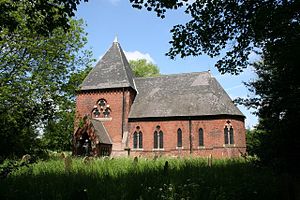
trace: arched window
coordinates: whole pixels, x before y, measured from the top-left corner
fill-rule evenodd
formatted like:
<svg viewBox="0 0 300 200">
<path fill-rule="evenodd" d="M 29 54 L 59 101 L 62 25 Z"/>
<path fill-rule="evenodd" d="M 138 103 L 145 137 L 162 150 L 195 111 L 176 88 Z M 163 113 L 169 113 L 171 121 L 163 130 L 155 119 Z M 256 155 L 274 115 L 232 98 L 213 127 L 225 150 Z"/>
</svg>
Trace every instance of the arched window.
<svg viewBox="0 0 300 200">
<path fill-rule="evenodd" d="M 228 130 L 227 125 L 224 129 L 224 143 L 227 144 L 228 144 Z"/>
<path fill-rule="evenodd" d="M 230 127 L 229 136 L 230 134 L 229 138 L 230 140 L 229 139 L 230 143 L 230 144 L 234 144 L 234 135 L 232 126 Z"/>
<path fill-rule="evenodd" d="M 159 148 L 162 149 L 163 149 L 163 132 L 161 131 L 159 131 Z"/>
<path fill-rule="evenodd" d="M 138 145 L 137 142 L 138 144 L 138 135 L 136 131 L 135 131 L 133 135 L 133 148 L 136 149 Z"/>
<path fill-rule="evenodd" d="M 179 128 L 177 131 L 177 147 L 182 147 L 182 130 Z"/>
<path fill-rule="evenodd" d="M 111 111 L 110 106 L 105 99 L 101 99 L 99 100 L 98 100 L 96 104 L 95 104 L 93 109 L 92 112 L 92 117 L 95 118 L 110 118 L 111 116 Z"/>
<path fill-rule="evenodd" d="M 158 133 L 156 130 L 154 133 L 154 149 L 157 149 L 158 147 Z"/>
<path fill-rule="evenodd" d="M 154 132 L 154 144 L 153 142 L 154 146 L 154 149 L 163 149 L 163 141 L 164 143 L 163 138 L 163 133 L 160 129 L 160 126 L 157 126 L 155 131 Z"/>
<path fill-rule="evenodd" d="M 141 149 L 143 148 L 143 135 L 141 131 L 140 132 L 140 127 L 138 126 L 137 125 L 136 130 L 133 135 L 133 148 L 136 149 L 138 148 Z"/>
<path fill-rule="evenodd" d="M 204 141 L 203 130 L 201 127 L 199 130 L 199 146 L 204 146 Z"/>
<path fill-rule="evenodd" d="M 224 128 L 224 141 L 225 145 L 230 144 L 234 144 L 234 131 L 232 126 L 230 122 L 231 121 L 227 121 L 227 122 Z"/>
<path fill-rule="evenodd" d="M 139 140 L 138 141 L 139 145 L 138 145 L 141 150 L 143 147 L 143 135 L 141 131 L 140 131 L 138 135 Z"/>
</svg>

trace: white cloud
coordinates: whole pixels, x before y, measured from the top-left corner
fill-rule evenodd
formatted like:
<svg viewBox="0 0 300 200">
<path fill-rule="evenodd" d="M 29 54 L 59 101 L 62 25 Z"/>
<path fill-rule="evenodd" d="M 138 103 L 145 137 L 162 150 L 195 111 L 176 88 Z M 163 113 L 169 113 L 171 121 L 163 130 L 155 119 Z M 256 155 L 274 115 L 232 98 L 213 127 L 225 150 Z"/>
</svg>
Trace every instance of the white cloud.
<svg viewBox="0 0 300 200">
<path fill-rule="evenodd" d="M 142 53 L 138 51 L 136 51 L 130 52 L 124 51 L 125 54 L 127 59 L 129 60 L 133 60 L 146 59 L 147 61 L 148 62 L 155 63 L 154 59 L 149 55 L 151 54 L 146 53 Z"/>
<path fill-rule="evenodd" d="M 124 52 L 126 57 L 128 61 L 132 60 L 136 60 L 143 59 L 147 60 L 148 63 L 152 63 L 155 64 L 155 63 L 154 59 L 149 55 L 151 54 L 146 53 L 142 53 L 138 51 L 129 52 L 125 51 Z M 105 54 L 103 54 L 99 56 L 96 62 L 97 63 L 101 60 L 104 55 Z"/>
</svg>

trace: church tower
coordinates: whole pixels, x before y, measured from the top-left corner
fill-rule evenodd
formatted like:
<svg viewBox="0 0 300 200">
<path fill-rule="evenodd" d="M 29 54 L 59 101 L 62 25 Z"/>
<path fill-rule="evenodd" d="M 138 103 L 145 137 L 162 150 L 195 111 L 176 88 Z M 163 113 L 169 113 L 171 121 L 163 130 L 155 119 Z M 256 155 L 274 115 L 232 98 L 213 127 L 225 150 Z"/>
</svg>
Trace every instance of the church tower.
<svg viewBox="0 0 300 200">
<path fill-rule="evenodd" d="M 77 94 L 76 103 L 76 117 L 74 139 L 74 148 L 75 154 L 90 154 L 111 155 L 116 156 L 126 154 L 124 149 L 127 145 L 128 131 L 128 117 L 130 109 L 136 94 L 136 89 L 131 69 L 123 51 L 117 40 L 115 40 L 109 49 L 88 75 L 80 86 L 80 90 Z"/>
</svg>

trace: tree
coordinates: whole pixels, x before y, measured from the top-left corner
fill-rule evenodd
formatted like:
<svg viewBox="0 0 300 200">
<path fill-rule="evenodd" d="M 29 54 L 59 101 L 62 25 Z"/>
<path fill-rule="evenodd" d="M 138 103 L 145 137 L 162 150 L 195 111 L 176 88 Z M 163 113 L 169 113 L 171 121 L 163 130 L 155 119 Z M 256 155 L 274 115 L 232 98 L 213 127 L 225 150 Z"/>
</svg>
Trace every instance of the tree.
<svg viewBox="0 0 300 200">
<path fill-rule="evenodd" d="M 15 13 L 20 21 L 18 27 L 12 32 L 7 28 L 2 29 L 0 33 L 0 110 L 0 156 L 4 157 L 13 154 L 18 155 L 30 152 L 34 149 L 37 141 L 36 137 L 39 133 L 39 126 L 54 116 L 58 108 L 65 100 L 67 92 L 61 90 L 67 82 L 72 72 L 76 67 L 81 68 L 89 65 L 90 61 L 90 52 L 83 49 L 86 42 L 86 35 L 83 30 L 83 21 L 70 20 L 70 29 L 67 33 L 61 28 L 55 28 L 50 36 L 45 36 L 41 35 L 36 31 L 27 28 L 27 21 L 29 17 L 25 11 L 21 10 L 22 12 Z"/>
<path fill-rule="evenodd" d="M 151 63 L 147 63 L 149 62 L 145 59 L 140 59 L 138 60 L 133 60 L 129 61 L 129 64 L 133 72 L 135 77 L 152 77 L 160 75 L 159 70 L 159 69 L 156 64 Z"/>
<path fill-rule="evenodd" d="M 238 99 L 239 102 L 249 107 L 256 108 L 260 120 L 254 137 L 260 141 L 252 151 L 260 157 L 262 162 L 276 166 L 276 168 L 282 168 L 291 171 L 298 170 L 299 165 L 298 160 L 300 156 L 300 137 L 298 133 L 298 129 L 300 110 L 300 89 L 299 72 L 300 42 L 299 32 L 289 33 L 289 36 L 283 41 L 279 41 L 265 48 L 266 49 L 263 53 L 262 61 L 254 64 L 258 78 L 246 84 L 253 93 L 253 97 L 246 99 Z"/>
<path fill-rule="evenodd" d="M 75 95 L 79 86 L 87 75 L 91 71 L 92 67 L 88 67 L 83 70 L 77 72 L 73 72 L 70 77 L 68 82 L 61 89 L 66 93 L 65 98 L 59 105 L 59 107 L 55 114 L 52 118 L 47 120 L 44 130 L 44 135 L 43 133 L 42 141 L 43 145 L 48 149 L 58 151 L 70 151 L 72 146 L 72 138 L 74 130 L 75 110 Z"/>
<path fill-rule="evenodd" d="M 73 13 L 77 10 L 77 6 L 82 0 L 22 0 L 18 1 L 14 0 L 0 0 L 0 33 L 3 29 L 7 29 L 11 33 L 19 27 L 25 25 L 29 30 L 45 36 L 51 34 L 53 30 L 59 27 L 64 29 L 65 31 L 70 28 L 70 24 L 69 17 L 73 17 L 75 14 Z M 26 13 L 27 17 L 26 23 L 19 15 L 20 11 L 22 13 Z M 86 2 L 89 0 L 83 0 Z"/>
<path fill-rule="evenodd" d="M 133 7 L 140 9 L 144 6 L 147 10 L 156 12 L 159 17 L 164 18 L 168 9 L 177 9 L 185 4 L 185 13 L 190 15 L 191 20 L 185 24 L 175 25 L 171 30 L 172 36 L 171 47 L 167 55 L 174 59 L 178 54 L 182 57 L 191 56 L 197 56 L 205 53 L 212 57 L 219 56 L 222 50 L 230 48 L 222 59 L 217 62 L 216 66 L 221 73 L 239 74 L 249 63 L 248 58 L 250 53 L 258 48 L 263 50 L 267 45 L 272 44 L 278 40 L 284 40 L 285 36 L 289 33 L 299 30 L 300 1 L 294 0 L 279 1 L 275 0 L 252 0 L 254 1 L 242 0 L 231 1 L 223 0 L 199 0 L 190 2 L 186 0 L 176 0 L 172 1 L 166 0 L 130 0 Z"/>
</svg>

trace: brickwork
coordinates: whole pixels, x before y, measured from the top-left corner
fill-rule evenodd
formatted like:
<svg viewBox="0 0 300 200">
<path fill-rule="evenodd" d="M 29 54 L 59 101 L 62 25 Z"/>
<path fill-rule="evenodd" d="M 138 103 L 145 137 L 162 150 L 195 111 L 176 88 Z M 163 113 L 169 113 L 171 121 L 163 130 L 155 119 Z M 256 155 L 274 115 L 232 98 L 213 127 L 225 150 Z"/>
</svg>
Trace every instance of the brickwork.
<svg viewBox="0 0 300 200">
<path fill-rule="evenodd" d="M 86 115 L 92 118 L 92 112 L 95 106 L 100 99 L 105 99 L 111 110 L 110 117 L 106 119 L 100 119 L 103 123 L 112 140 L 113 144 L 113 152 L 122 152 L 123 154 L 124 149 L 121 143 L 122 141 L 122 130 L 127 130 L 128 124 L 128 113 L 132 104 L 133 95 L 129 92 L 131 90 L 120 88 L 122 89 L 103 90 L 86 92 L 82 91 L 77 95 L 76 104 L 76 116 L 77 120 L 75 126 L 78 127 L 78 121 Z M 123 101 L 124 103 L 124 123 L 122 123 Z M 122 124 L 124 125 L 124 128 L 122 129 Z M 124 93 L 124 99 L 122 98 Z"/>
<path fill-rule="evenodd" d="M 135 122 L 130 123 L 129 147 L 131 148 L 131 155 L 135 156 L 140 155 L 152 156 L 155 155 L 167 155 L 184 156 L 188 155 L 205 156 L 212 154 L 212 156 L 221 158 L 224 157 L 236 157 L 240 155 L 240 153 L 245 153 L 246 148 L 245 135 L 244 120 L 230 119 L 191 120 L 191 132 L 192 150 L 190 147 L 190 133 L 189 120 L 163 121 Z M 154 132 L 157 125 L 159 125 L 164 134 L 164 146 L 163 150 L 157 150 L 153 148 Z M 229 120 L 234 130 L 234 145 L 224 145 L 224 126 Z M 133 134 L 137 126 L 139 126 L 143 134 L 143 149 L 133 149 Z M 177 131 L 180 127 L 182 131 L 182 147 L 177 147 Z M 198 132 L 201 127 L 203 131 L 204 146 L 199 146 Z"/>
<path fill-rule="evenodd" d="M 113 143 L 112 152 L 114 156 L 128 154 L 123 150 L 127 145 L 131 150 L 131 156 L 137 156 L 141 155 L 146 156 L 162 155 L 183 156 L 188 156 L 192 155 L 199 156 L 209 156 L 210 154 L 215 157 L 236 157 L 245 152 L 246 148 L 245 136 L 244 119 L 232 119 L 228 118 L 216 119 L 210 119 L 188 120 L 151 121 L 137 122 L 128 122 L 128 116 L 136 93 L 130 89 L 114 89 L 112 90 L 103 90 L 91 92 L 82 92 L 77 95 L 76 104 L 77 118 L 79 119 L 87 115 L 92 117 L 92 111 L 99 99 L 105 99 L 111 110 L 110 118 L 106 119 L 101 119 L 111 138 Z M 224 145 L 224 127 L 229 120 L 234 130 L 234 145 Z M 154 131 L 159 124 L 164 134 L 164 149 L 154 149 Z M 138 125 L 143 134 L 143 149 L 133 149 L 133 134 Z M 182 147 L 177 147 L 177 131 L 180 127 L 182 131 Z M 201 127 L 203 130 L 203 146 L 199 146 L 199 138 L 198 134 Z M 128 132 L 126 142 L 126 144 L 122 143 L 122 138 L 124 132 Z M 121 116 L 124 111 L 124 117 Z"/>
<path fill-rule="evenodd" d="M 112 46 L 85 79 L 81 85 L 81 91 L 77 93 L 76 106 L 75 131 L 81 130 L 79 137 L 89 132 L 91 127 L 82 128 L 82 117 L 96 118 L 98 124 L 97 127 L 102 127 L 101 132 L 105 132 L 105 140 L 110 136 L 110 140 L 104 144 L 112 145 L 111 156 L 127 155 L 126 149 L 131 149 L 131 156 L 141 155 L 146 156 L 161 155 L 184 156 L 206 156 L 211 155 L 215 157 L 237 157 L 246 150 L 244 119 L 243 115 L 234 105 L 226 93 L 209 72 L 189 73 L 145 79 L 135 79 L 132 74 L 126 58 L 118 42 L 114 41 Z M 133 149 L 133 134 L 138 126 L 141 133 L 136 134 L 136 145 L 142 138 L 143 144 L 143 149 Z M 177 147 L 177 131 L 180 127 L 182 134 L 182 146 Z M 203 145 L 199 144 L 199 128 L 203 129 Z M 176 98 L 185 103 L 185 108 L 177 106 Z M 225 144 L 224 129 L 225 125 L 228 136 Z M 159 149 L 161 141 L 163 131 L 163 148 Z M 233 127 L 234 141 L 230 136 Z M 158 108 L 153 102 L 161 103 Z M 154 146 L 154 136 L 156 143 L 156 149 Z M 160 127 L 154 135 L 158 125 Z"/>
</svg>

